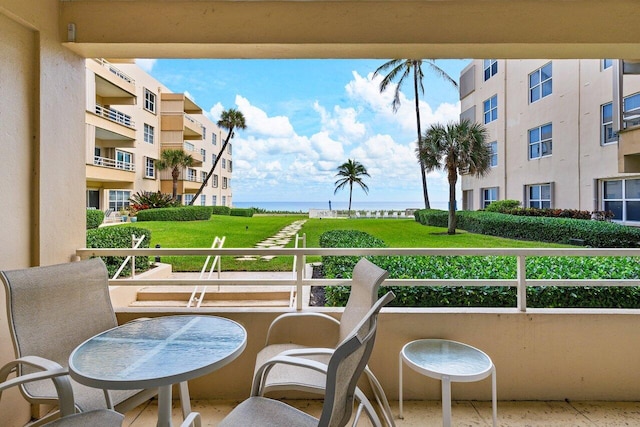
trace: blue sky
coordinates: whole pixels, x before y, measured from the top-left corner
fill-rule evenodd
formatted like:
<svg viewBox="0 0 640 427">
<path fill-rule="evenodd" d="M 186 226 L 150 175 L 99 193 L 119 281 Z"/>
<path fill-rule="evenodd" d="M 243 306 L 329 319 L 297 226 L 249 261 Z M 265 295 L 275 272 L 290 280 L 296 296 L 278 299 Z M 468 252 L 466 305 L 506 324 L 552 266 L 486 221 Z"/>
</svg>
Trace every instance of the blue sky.
<svg viewBox="0 0 640 427">
<path fill-rule="evenodd" d="M 236 107 L 246 116 L 247 130 L 237 131 L 233 141 L 233 198 L 235 202 L 348 200 L 348 189 L 334 195 L 336 167 L 350 159 L 355 159 L 366 167 L 371 177 L 364 179 L 370 190 L 368 195 L 358 188 L 354 190 L 354 201 L 396 201 L 421 202 L 420 172 L 414 152 L 416 136 L 413 88 L 411 84 L 404 84 L 402 105 L 395 115 L 391 107 L 394 87 L 379 94 L 379 77 L 373 78 L 373 73 L 385 60 L 202 60 L 139 60 L 138 64 L 174 92 L 186 92 L 214 122 L 218 120 L 220 111 Z M 425 95 L 420 97 L 423 130 L 431 123 L 457 120 L 459 116 L 458 91 L 425 67 Z M 443 174 L 434 172 L 427 177 L 432 206 L 446 208 L 447 184 Z M 437 64 L 456 80 L 469 60 L 438 60 Z"/>
</svg>

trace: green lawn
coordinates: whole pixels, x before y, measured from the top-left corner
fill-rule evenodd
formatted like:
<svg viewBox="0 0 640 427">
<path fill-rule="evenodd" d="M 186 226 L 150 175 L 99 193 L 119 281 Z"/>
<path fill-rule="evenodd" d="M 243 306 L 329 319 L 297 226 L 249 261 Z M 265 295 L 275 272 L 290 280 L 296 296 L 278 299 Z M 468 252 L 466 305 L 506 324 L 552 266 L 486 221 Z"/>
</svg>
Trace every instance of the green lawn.
<svg viewBox="0 0 640 427">
<path fill-rule="evenodd" d="M 319 236 L 326 231 L 337 229 L 353 229 L 366 232 L 386 242 L 388 246 L 393 248 L 410 247 L 439 248 L 443 247 L 466 248 L 483 248 L 506 247 L 512 248 L 535 247 L 563 247 L 560 245 L 512 240 L 463 232 L 451 236 L 447 235 L 445 228 L 424 226 L 412 219 L 310 219 L 305 215 L 299 215 L 239 217 L 214 215 L 209 221 L 177 222 L 139 222 L 131 225 L 152 230 L 151 248 L 158 244 L 164 247 L 185 248 L 210 248 L 216 236 L 226 236 L 225 247 L 248 248 L 265 239 L 272 236 L 287 225 L 297 220 L 307 220 L 300 233 L 305 233 L 307 237 L 307 247 L 319 247 Z M 278 257 L 272 260 L 241 261 L 225 256 L 222 260 L 222 269 L 228 271 L 289 271 L 292 267 L 293 257 Z M 206 257 L 163 257 L 163 261 L 173 264 L 174 271 L 200 271 Z M 320 259 L 309 257 L 307 261 L 312 262 Z M 294 247 L 292 241 L 287 247 Z"/>
</svg>

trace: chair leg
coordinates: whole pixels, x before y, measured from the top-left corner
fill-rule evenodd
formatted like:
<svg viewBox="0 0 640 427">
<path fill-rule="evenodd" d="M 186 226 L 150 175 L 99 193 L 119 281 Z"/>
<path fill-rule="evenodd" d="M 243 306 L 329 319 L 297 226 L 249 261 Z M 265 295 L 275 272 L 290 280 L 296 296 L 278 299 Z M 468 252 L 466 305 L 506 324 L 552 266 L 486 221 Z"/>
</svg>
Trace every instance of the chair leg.
<svg viewBox="0 0 640 427">
<path fill-rule="evenodd" d="M 192 411 L 191 412 L 190 397 L 188 387 L 188 382 L 184 381 L 179 384 L 179 394 L 182 408 L 183 420 L 186 420 L 189 415 Z"/>
<path fill-rule="evenodd" d="M 383 389 L 381 385 L 373 373 L 367 365 L 365 368 L 364 372 L 367 376 L 376 400 L 380 408 L 386 423 L 387 427 L 395 427 L 395 423 L 393 417 L 391 409 Z"/>
<path fill-rule="evenodd" d="M 356 426 L 363 409 L 366 413 L 373 427 L 382 427 L 382 423 L 375 410 L 368 399 L 360 389 L 356 387 L 355 392 L 355 397 L 359 403 L 357 411 L 352 425 Z"/>
</svg>

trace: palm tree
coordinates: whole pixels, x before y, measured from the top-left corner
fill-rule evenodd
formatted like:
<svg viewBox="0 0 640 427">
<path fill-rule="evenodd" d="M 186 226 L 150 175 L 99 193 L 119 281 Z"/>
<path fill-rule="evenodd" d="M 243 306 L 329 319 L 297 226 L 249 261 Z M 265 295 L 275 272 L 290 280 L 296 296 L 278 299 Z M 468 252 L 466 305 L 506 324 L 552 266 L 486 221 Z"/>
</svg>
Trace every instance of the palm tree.
<svg viewBox="0 0 640 427">
<path fill-rule="evenodd" d="M 354 183 L 358 184 L 367 194 L 368 192 L 368 187 L 362 180 L 362 176 L 370 176 L 364 166 L 360 163 L 354 160 L 349 159 L 346 163 L 344 163 L 337 168 L 338 172 L 335 177 L 341 177 L 335 183 L 336 187 L 334 191 L 334 195 L 339 190 L 343 188 L 348 184 L 349 186 L 349 195 L 348 216 L 350 217 L 351 206 L 352 202 L 352 192 Z"/>
<path fill-rule="evenodd" d="M 490 170 L 491 149 L 487 143 L 488 132 L 484 125 L 466 120 L 456 123 L 451 123 L 445 126 L 441 124 L 434 124 L 426 131 L 422 139 L 423 145 L 416 150 L 419 158 L 428 172 L 439 168 L 448 173 L 449 197 L 448 234 L 455 234 L 456 220 L 455 212 L 456 198 L 455 188 L 459 173 L 469 173 L 479 177 L 486 175 Z"/>
<path fill-rule="evenodd" d="M 181 170 L 187 167 L 191 167 L 194 163 L 194 160 L 192 156 L 179 149 L 169 149 L 161 152 L 161 158 L 155 163 L 158 170 L 172 169 L 173 186 L 172 195 L 175 200 L 177 197 L 177 185 Z"/>
<path fill-rule="evenodd" d="M 400 93 L 402 86 L 412 72 L 415 100 L 415 106 L 417 129 L 417 145 L 421 148 L 421 129 L 419 105 L 419 93 L 424 93 L 422 65 L 426 65 L 434 72 L 457 88 L 458 86 L 457 82 L 452 78 L 431 59 L 426 60 L 416 59 L 393 59 L 380 66 L 374 73 L 374 77 L 388 70 L 390 71 L 383 78 L 379 87 L 381 93 L 385 91 L 391 82 L 397 79 L 399 80 L 395 89 L 392 105 L 394 113 L 397 111 L 401 104 L 400 97 Z M 422 162 L 420 162 L 423 193 L 426 209 L 430 209 L 430 203 L 428 193 L 425 166 Z"/>
<path fill-rule="evenodd" d="M 209 172 L 191 201 L 189 205 L 193 205 L 194 202 L 202 192 L 204 188 L 213 174 L 215 169 L 221 158 L 230 140 L 234 135 L 234 129 L 246 129 L 245 116 L 238 110 L 231 108 L 231 109 L 223 111 L 220 118 L 217 123 L 218 127 L 228 130 L 227 136 Z"/>
</svg>

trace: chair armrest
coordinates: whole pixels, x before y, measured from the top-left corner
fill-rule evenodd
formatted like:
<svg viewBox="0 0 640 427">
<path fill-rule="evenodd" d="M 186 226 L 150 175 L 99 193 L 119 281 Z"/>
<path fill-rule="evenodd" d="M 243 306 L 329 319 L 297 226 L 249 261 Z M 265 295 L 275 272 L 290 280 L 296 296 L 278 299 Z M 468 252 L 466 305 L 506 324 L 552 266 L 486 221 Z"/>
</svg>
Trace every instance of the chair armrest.
<svg viewBox="0 0 640 427">
<path fill-rule="evenodd" d="M 261 396 L 264 382 L 268 375 L 270 370 L 277 364 L 284 364 L 294 366 L 307 368 L 326 374 L 328 367 L 326 364 L 316 361 L 299 357 L 283 356 L 280 354 L 265 362 L 264 364 L 259 367 L 254 376 L 251 393 L 251 396 Z"/>
<path fill-rule="evenodd" d="M 335 333 L 336 341 L 337 343 L 340 322 L 334 318 L 323 313 L 307 312 L 305 313 L 297 312 L 295 313 L 285 313 L 278 316 L 270 325 L 267 334 L 266 342 L 265 346 L 272 344 L 272 335 L 276 333 L 278 329 L 286 327 L 289 324 L 298 322 L 302 319 L 311 319 L 322 323 L 321 327 L 325 327 L 332 328 L 331 332 Z"/>
<path fill-rule="evenodd" d="M 63 367 L 56 362 L 37 356 L 26 356 L 10 362 L 0 368 L 0 395 L 5 389 L 30 382 L 48 379 L 53 380 L 59 399 L 59 405 L 61 416 L 66 416 L 75 413 L 75 407 L 72 387 L 68 373 L 68 369 Z M 7 380 L 8 375 L 17 371 L 18 365 L 28 365 L 42 370 L 42 371 L 18 376 L 10 380 Z"/>
<path fill-rule="evenodd" d="M 335 349 L 325 348 L 300 348 L 296 349 L 286 350 L 278 354 L 278 356 L 284 356 L 299 357 L 319 355 L 325 355 L 330 356 L 334 353 Z"/>
<path fill-rule="evenodd" d="M 201 427 L 201 416 L 199 412 L 190 412 L 188 416 L 185 418 L 180 427 L 188 427 L 192 425 L 194 426 L 192 427 Z"/>
</svg>

